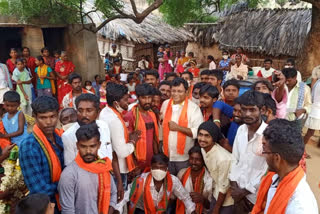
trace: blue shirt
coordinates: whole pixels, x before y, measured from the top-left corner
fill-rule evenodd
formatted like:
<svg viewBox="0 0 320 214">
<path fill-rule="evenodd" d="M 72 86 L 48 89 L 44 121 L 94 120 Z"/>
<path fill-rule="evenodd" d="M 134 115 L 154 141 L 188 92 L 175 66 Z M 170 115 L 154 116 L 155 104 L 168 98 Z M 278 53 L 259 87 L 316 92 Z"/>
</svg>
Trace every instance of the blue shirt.
<svg viewBox="0 0 320 214">
<path fill-rule="evenodd" d="M 228 132 L 227 137 L 230 145 L 233 146 L 234 140 L 237 133 L 237 131 L 240 125 L 233 121 L 234 122 L 231 122 Z"/>
<path fill-rule="evenodd" d="M 23 112 L 19 111 L 10 119 L 8 117 L 8 113 L 5 114 L 2 119 L 3 124 L 5 129 L 8 134 L 18 131 L 19 125 L 19 114 Z M 17 144 L 18 147 L 20 147 L 21 142 L 26 138 L 28 137 L 27 126 L 27 124 L 25 120 L 23 132 L 21 135 L 14 137 L 12 137 L 10 138 L 11 142 Z"/>
<path fill-rule="evenodd" d="M 216 108 L 221 110 L 221 112 L 229 118 L 232 118 L 233 116 L 233 107 L 229 105 L 222 101 L 217 101 L 213 104 L 213 108 Z"/>
<path fill-rule="evenodd" d="M 30 194 L 39 193 L 47 194 L 50 198 L 52 202 L 55 202 L 55 193 L 57 193 L 57 188 L 58 182 L 53 183 L 51 180 L 51 176 L 48 161 L 46 157 L 44 152 L 32 133 L 21 143 L 19 150 L 19 159 L 22 172 L 24 177 L 24 181 L 28 188 L 30 192 Z M 54 133 L 55 136 L 56 144 L 62 148 L 60 149 L 55 145 L 49 141 L 60 161 L 62 169 L 64 165 L 63 150 L 63 146 L 62 139 Z"/>
<path fill-rule="evenodd" d="M 219 67 L 225 68 L 223 67 L 228 67 L 230 62 L 230 58 L 228 58 L 227 61 L 221 60 L 219 63 Z"/>
</svg>

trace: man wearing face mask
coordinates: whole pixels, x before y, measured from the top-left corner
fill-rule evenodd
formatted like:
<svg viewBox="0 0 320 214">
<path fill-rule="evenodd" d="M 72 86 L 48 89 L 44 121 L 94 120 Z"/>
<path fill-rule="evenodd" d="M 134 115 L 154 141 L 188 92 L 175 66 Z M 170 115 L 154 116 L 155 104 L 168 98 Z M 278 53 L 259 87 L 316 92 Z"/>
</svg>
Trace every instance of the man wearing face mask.
<svg viewBox="0 0 320 214">
<path fill-rule="evenodd" d="M 265 103 L 263 94 L 252 90 L 246 92 L 238 99 L 241 106 L 241 117 L 244 124 L 239 127 L 234 141 L 232 153 L 233 156 L 236 161 L 232 163 L 229 178 L 231 182 L 231 194 L 235 202 L 236 214 L 242 214 L 250 212 L 256 201 L 257 191 L 262 177 L 267 170 L 267 164 L 265 158 L 261 155 L 262 133 L 268 125 L 262 121 L 261 116 L 263 112 Z"/>
<path fill-rule="evenodd" d="M 196 214 L 195 208 L 195 204 L 193 203 L 189 194 L 184 188 L 178 178 L 174 176 L 169 173 L 168 168 L 169 161 L 168 157 L 163 154 L 157 154 L 152 157 L 151 162 L 151 172 L 144 173 L 135 179 L 132 184 L 129 185 L 128 190 L 125 194 L 124 200 L 117 204 L 117 207 L 121 207 L 128 202 L 130 202 L 128 214 L 133 214 L 156 213 L 166 213 L 168 206 L 169 199 L 173 195 L 183 202 L 185 206 L 187 214 Z"/>
<path fill-rule="evenodd" d="M 136 156 L 138 163 L 139 168 L 144 171 L 146 167 L 150 167 L 151 157 L 152 159 L 153 154 L 157 154 L 159 151 L 159 134 L 157 118 L 155 114 L 151 109 L 152 105 L 152 100 L 154 91 L 152 86 L 146 83 L 137 86 L 135 90 L 137 97 L 139 102 L 124 116 L 124 120 L 129 123 L 128 128 L 129 134 L 137 130 L 141 130 L 141 138 L 137 141 L 136 148 Z"/>
<path fill-rule="evenodd" d="M 195 84 L 192 91 L 192 97 L 191 102 L 192 100 L 195 104 L 199 105 L 200 103 L 200 89 L 205 85 L 207 84 L 203 82 L 199 82 Z"/>
<path fill-rule="evenodd" d="M 127 87 L 122 85 L 113 83 L 109 83 L 107 87 L 107 101 L 108 105 L 102 110 L 100 114 L 99 119 L 107 122 L 110 130 L 111 136 L 111 141 L 113 149 L 118 159 L 121 176 L 124 188 L 126 189 L 127 185 L 127 174 L 132 171 L 137 167 L 133 155 L 135 148 L 136 142 L 140 139 L 141 132 L 137 130 L 129 134 L 127 124 L 124 120 L 122 115 L 123 111 L 128 110 L 128 100 L 129 96 Z"/>
<path fill-rule="evenodd" d="M 186 168 L 188 165 L 188 152 L 190 148 L 194 146 L 194 139 L 196 138 L 198 126 L 203 122 L 203 117 L 199 106 L 189 100 L 187 96 L 188 88 L 188 82 L 181 78 L 176 78 L 172 83 L 171 87 L 172 97 L 170 100 L 166 100 L 163 104 L 161 110 L 161 116 L 160 120 L 162 121 L 163 144 L 163 148 L 164 154 L 170 158 L 170 162 L 169 169 L 171 174 L 176 175 L 182 168 Z"/>
</svg>

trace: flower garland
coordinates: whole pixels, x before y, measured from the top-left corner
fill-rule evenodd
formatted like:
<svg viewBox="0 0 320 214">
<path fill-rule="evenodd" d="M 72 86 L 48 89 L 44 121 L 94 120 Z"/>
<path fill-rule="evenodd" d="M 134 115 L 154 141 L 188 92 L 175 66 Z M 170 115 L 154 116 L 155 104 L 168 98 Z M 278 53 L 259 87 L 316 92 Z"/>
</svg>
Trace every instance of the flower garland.
<svg viewBox="0 0 320 214">
<path fill-rule="evenodd" d="M 18 153 L 18 148 L 16 145 L 11 151 L 9 156 L 10 157 L 3 161 L 2 166 L 4 169 L 4 174 L 5 176 L 1 178 L 1 180 L 0 191 L 4 192 L 7 191 L 11 191 L 12 193 L 10 197 L 10 198 L 4 200 L 0 200 L 0 214 L 5 214 L 10 213 L 10 209 L 11 205 L 12 205 L 19 200 L 24 197 L 27 189 L 25 185 L 21 169 L 19 164 Z"/>
</svg>

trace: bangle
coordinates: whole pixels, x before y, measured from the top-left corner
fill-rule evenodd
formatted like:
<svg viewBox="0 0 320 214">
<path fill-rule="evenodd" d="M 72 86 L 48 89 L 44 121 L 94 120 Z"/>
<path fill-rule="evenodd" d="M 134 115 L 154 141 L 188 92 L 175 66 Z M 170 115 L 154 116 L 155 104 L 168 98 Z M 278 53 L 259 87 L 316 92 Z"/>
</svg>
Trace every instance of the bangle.
<svg viewBox="0 0 320 214">
<path fill-rule="evenodd" d="M 216 119 L 212 122 L 216 122 L 221 123 L 219 119 Z"/>
</svg>

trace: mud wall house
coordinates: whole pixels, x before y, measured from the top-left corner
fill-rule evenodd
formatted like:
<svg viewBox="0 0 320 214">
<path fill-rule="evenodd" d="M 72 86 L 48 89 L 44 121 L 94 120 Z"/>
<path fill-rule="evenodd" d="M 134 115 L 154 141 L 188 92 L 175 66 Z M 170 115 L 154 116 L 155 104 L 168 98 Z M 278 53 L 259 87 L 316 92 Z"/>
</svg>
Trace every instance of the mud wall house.
<svg viewBox="0 0 320 214">
<path fill-rule="evenodd" d="M 31 24 L 19 23 L 16 19 L 2 16 L 0 16 L 0 62 L 4 64 L 9 57 L 10 48 L 16 48 L 20 49 L 25 46 L 30 48 L 31 54 L 32 56 L 36 56 L 40 55 L 40 49 L 46 46 L 50 49 L 51 53 L 55 50 L 64 50 L 68 51 L 70 60 L 75 64 L 77 73 L 81 74 L 84 80 L 88 79 L 93 80 L 94 74 L 103 73 L 103 65 L 98 52 L 98 47 L 95 33 L 87 31 L 79 31 L 82 26 L 78 24 L 66 25 L 50 25 L 36 20 Z"/>
<path fill-rule="evenodd" d="M 117 44 L 123 57 L 123 66 L 126 71 L 133 71 L 137 66 L 138 62 L 141 58 L 142 55 L 150 55 L 155 64 L 157 64 L 156 55 L 159 45 L 170 44 L 172 52 L 178 51 L 186 48 L 188 42 L 193 40 L 193 36 L 192 33 L 183 28 L 175 28 L 165 23 L 159 15 L 151 14 L 146 17 L 142 23 L 138 24 L 129 19 L 117 19 L 110 22 L 97 32 L 98 47 L 101 56 L 103 59 L 105 55 L 111 48 L 111 44 L 113 43 Z M 94 13 L 91 13 L 91 17 L 97 25 L 105 19 L 102 14 L 98 12 Z M 133 13 L 131 6 L 125 4 L 124 11 L 129 14 Z M 91 8 L 87 8 L 89 12 Z"/>
<path fill-rule="evenodd" d="M 235 52 L 237 47 L 242 47 L 251 60 L 252 66 L 262 66 L 265 58 L 272 58 L 274 63 L 273 67 L 280 70 L 284 65 L 287 58 L 292 58 L 299 59 L 299 55 L 302 49 L 311 25 L 311 9 L 257 9 L 255 10 L 248 10 L 235 13 L 224 14 L 217 23 L 205 25 L 195 24 L 187 26 L 195 36 L 195 42 L 189 42 L 187 50 L 194 50 L 196 54 L 203 58 L 210 54 L 216 58 L 221 59 L 221 50 L 225 49 L 233 53 Z M 303 75 L 304 73 L 303 68 L 298 68 Z"/>
</svg>

